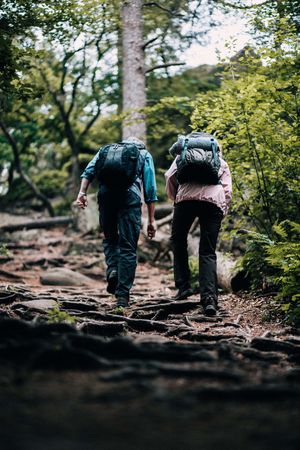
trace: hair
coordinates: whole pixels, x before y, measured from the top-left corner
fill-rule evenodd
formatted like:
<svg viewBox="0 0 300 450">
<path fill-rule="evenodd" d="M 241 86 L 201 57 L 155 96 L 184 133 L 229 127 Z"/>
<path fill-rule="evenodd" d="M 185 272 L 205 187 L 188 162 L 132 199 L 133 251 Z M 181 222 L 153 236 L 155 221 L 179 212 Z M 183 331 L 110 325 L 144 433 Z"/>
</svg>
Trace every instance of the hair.
<svg viewBox="0 0 300 450">
<path fill-rule="evenodd" d="M 134 143 L 145 147 L 145 143 L 143 141 L 138 138 L 134 136 L 129 136 L 129 137 L 123 140 L 123 141 L 132 142 Z"/>
</svg>

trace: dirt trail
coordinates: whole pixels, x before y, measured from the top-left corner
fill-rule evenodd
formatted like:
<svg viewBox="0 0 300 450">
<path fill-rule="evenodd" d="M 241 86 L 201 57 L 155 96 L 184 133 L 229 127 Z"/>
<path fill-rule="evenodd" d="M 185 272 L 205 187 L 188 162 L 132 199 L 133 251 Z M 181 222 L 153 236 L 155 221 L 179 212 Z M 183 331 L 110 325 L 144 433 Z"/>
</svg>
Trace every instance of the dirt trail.
<svg viewBox="0 0 300 450">
<path fill-rule="evenodd" d="M 224 294 L 220 296 L 220 312 L 216 318 L 208 318 L 203 315 L 197 296 L 181 302 L 174 302 L 170 271 L 144 264 L 139 265 L 130 307 L 124 316 L 113 314 L 114 299 L 105 292 L 103 255 L 100 240 L 91 235 L 83 237 L 71 232 L 64 234 L 62 229 L 40 232 L 12 233 L 7 244 L 9 255 L 1 257 L 0 286 L 0 381 L 1 391 L 0 398 L 1 450 L 94 449 L 181 449 L 296 449 L 299 440 L 300 370 L 300 338 L 297 330 L 283 324 L 278 320 L 270 320 L 270 309 L 265 298 Z M 67 268 L 88 277 L 88 284 L 77 286 L 49 286 L 40 284 L 40 276 L 54 268 Z M 71 324 L 62 322 L 63 318 L 71 319 Z M 51 318 L 59 323 L 50 323 Z"/>
</svg>

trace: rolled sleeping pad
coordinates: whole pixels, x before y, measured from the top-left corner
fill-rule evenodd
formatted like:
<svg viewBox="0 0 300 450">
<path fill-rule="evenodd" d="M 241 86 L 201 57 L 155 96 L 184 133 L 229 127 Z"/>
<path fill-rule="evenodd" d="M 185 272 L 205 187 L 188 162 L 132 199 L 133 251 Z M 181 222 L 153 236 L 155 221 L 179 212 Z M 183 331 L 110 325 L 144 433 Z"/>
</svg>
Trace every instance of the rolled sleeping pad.
<svg viewBox="0 0 300 450">
<path fill-rule="evenodd" d="M 187 148 L 200 148 L 207 151 L 212 150 L 212 145 L 214 142 L 217 148 L 218 144 L 215 138 L 211 136 L 207 136 L 187 137 L 183 135 L 178 136 L 178 140 L 174 143 L 170 149 L 170 152 L 173 156 L 181 154 L 182 150 L 183 150 L 186 139 L 188 139 Z"/>
</svg>

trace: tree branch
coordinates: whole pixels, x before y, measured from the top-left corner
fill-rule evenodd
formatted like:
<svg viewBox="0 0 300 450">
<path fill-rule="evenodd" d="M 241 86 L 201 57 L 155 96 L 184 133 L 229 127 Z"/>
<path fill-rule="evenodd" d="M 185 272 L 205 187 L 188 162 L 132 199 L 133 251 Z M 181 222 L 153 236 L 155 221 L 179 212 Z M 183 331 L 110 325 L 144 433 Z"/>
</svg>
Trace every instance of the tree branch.
<svg viewBox="0 0 300 450">
<path fill-rule="evenodd" d="M 79 140 L 86 135 L 89 130 L 93 125 L 99 116 L 101 111 L 101 108 L 99 104 L 97 106 L 97 110 L 95 114 L 91 119 L 86 125 L 86 126 L 82 132 L 80 133 Z"/>
<path fill-rule="evenodd" d="M 50 83 L 42 69 L 40 69 L 40 73 L 45 84 L 54 101 L 54 102 L 58 109 L 64 124 L 65 134 L 73 155 L 77 157 L 78 147 L 78 142 L 72 128 L 72 125 L 66 112 L 64 104 L 58 99 L 56 92 L 52 90 Z"/>
<path fill-rule="evenodd" d="M 267 0 L 259 4 L 249 5 L 244 5 L 236 4 L 229 2 L 226 0 L 217 0 L 217 3 L 221 4 L 223 6 L 233 8 L 231 9 L 246 10 L 258 8 L 261 6 L 272 2 L 274 0 Z"/>
<path fill-rule="evenodd" d="M 184 63 L 167 63 L 165 64 L 160 64 L 152 67 L 145 70 L 145 74 L 149 73 L 158 69 L 174 66 L 181 66 L 186 64 Z"/>
<path fill-rule="evenodd" d="M 154 6 L 171 15 L 173 15 L 173 11 L 170 9 L 163 6 L 156 2 L 148 2 L 143 4 L 143 7 L 150 7 Z"/>
<path fill-rule="evenodd" d="M 145 48 L 147 47 L 161 37 L 161 34 L 160 34 L 155 37 L 146 41 L 142 47 L 143 50 L 147 49 Z"/>
<path fill-rule="evenodd" d="M 52 205 L 48 199 L 39 189 L 32 181 L 28 176 L 28 175 L 24 173 L 22 168 L 19 154 L 18 145 L 14 138 L 11 134 L 2 120 L 0 120 L 0 127 L 3 133 L 11 147 L 13 151 L 14 159 L 14 163 L 15 167 L 21 178 L 28 186 L 33 192 L 38 199 L 41 200 L 51 216 L 54 216 L 54 211 Z"/>
<path fill-rule="evenodd" d="M 66 115 L 68 119 L 75 105 L 76 96 L 77 92 L 78 85 L 80 81 L 84 76 L 86 72 L 86 48 L 85 46 L 83 50 L 84 52 L 83 57 L 83 61 L 81 70 L 79 74 L 75 80 L 73 86 L 72 90 L 71 101 L 68 110 L 66 111 Z"/>
</svg>

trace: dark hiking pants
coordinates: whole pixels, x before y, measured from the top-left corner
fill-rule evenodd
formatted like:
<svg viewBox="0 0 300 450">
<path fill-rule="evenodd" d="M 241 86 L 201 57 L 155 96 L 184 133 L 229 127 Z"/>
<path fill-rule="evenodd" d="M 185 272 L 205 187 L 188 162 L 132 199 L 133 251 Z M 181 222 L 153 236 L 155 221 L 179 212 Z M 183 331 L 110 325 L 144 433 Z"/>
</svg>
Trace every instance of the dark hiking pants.
<svg viewBox="0 0 300 450">
<path fill-rule="evenodd" d="M 222 210 L 212 203 L 203 201 L 183 201 L 175 204 L 171 239 L 174 256 L 174 272 L 175 284 L 178 289 L 183 290 L 190 288 L 190 272 L 188 260 L 188 252 L 187 239 L 190 228 L 196 217 L 199 218 L 201 233 L 199 248 L 199 280 L 201 301 L 211 296 L 216 300 L 218 292 L 217 287 L 216 256 L 216 245 L 223 215 Z"/>
<path fill-rule="evenodd" d="M 115 294 L 118 297 L 129 297 L 129 292 L 133 284 L 134 280 L 137 263 L 137 246 L 141 225 L 141 206 L 126 206 L 118 204 L 118 202 L 102 202 L 99 207 L 100 215 L 100 222 L 104 235 L 103 245 L 107 269 L 107 278 L 113 270 L 117 270 L 118 282 Z"/>
</svg>

